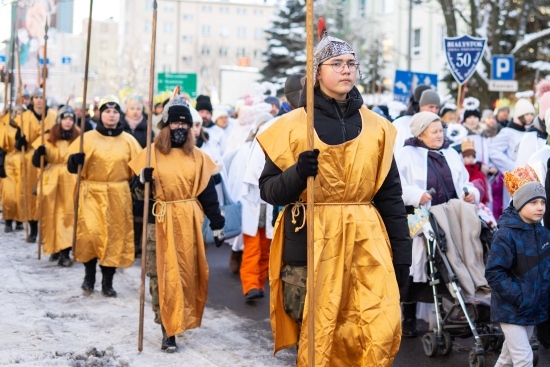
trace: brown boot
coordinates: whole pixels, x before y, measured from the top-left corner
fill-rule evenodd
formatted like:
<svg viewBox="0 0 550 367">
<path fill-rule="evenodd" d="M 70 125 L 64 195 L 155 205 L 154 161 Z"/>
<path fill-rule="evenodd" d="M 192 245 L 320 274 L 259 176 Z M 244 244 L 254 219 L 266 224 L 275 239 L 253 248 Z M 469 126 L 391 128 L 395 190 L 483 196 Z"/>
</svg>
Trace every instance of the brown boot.
<svg viewBox="0 0 550 367">
<path fill-rule="evenodd" d="M 232 249 L 229 263 L 229 267 L 233 274 L 238 274 L 240 270 L 240 268 L 242 261 L 242 257 L 243 251 L 233 251 Z"/>
</svg>

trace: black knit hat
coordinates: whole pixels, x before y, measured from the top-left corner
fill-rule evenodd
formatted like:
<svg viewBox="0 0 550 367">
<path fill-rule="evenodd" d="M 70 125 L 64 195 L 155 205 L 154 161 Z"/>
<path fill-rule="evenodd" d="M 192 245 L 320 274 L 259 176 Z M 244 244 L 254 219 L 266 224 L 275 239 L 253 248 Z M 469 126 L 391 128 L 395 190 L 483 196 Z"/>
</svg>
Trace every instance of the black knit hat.
<svg viewBox="0 0 550 367">
<path fill-rule="evenodd" d="M 480 109 L 475 109 L 471 110 L 466 110 L 465 109 L 463 118 L 465 121 L 468 117 L 472 116 L 475 116 L 481 119 L 481 114 L 479 110 Z"/>
<path fill-rule="evenodd" d="M 212 113 L 213 109 L 211 102 L 210 97 L 205 95 L 199 95 L 196 100 L 196 107 L 195 107 L 197 111 L 204 110 L 206 110 Z"/>
<path fill-rule="evenodd" d="M 167 126 L 172 122 L 179 122 L 186 123 L 190 128 L 193 124 L 193 118 L 192 116 L 186 100 L 179 96 L 177 96 L 166 105 L 164 109 L 162 118 L 159 122 L 157 126 L 160 130 L 161 129 Z"/>
<path fill-rule="evenodd" d="M 293 108 L 299 107 L 301 94 L 303 88 L 302 79 L 305 78 L 305 74 L 297 73 L 299 74 L 294 74 L 289 76 L 285 82 L 284 91 L 285 96 L 287 100 Z"/>
</svg>

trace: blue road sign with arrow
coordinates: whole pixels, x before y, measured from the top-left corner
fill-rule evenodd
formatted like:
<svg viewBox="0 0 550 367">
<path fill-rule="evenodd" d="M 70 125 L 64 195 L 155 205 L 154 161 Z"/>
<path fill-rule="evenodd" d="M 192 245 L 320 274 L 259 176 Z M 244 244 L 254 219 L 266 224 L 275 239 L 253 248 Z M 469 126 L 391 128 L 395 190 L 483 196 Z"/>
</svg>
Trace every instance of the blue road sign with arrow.
<svg viewBox="0 0 550 367">
<path fill-rule="evenodd" d="M 6 56 L 4 55 L 0 55 L 0 62 L 5 63 L 6 61 Z"/>
<path fill-rule="evenodd" d="M 395 74 L 393 91 L 394 95 L 394 100 L 406 103 L 408 102 L 409 97 L 418 85 L 427 85 L 432 86 L 434 90 L 437 90 L 438 78 L 438 74 L 411 72 L 403 70 L 396 70 Z"/>
<path fill-rule="evenodd" d="M 463 85 L 474 74 L 476 67 L 481 60 L 487 41 L 483 38 L 475 38 L 468 35 L 457 37 L 445 38 L 445 52 L 450 71 L 456 81 L 461 85 Z"/>
</svg>

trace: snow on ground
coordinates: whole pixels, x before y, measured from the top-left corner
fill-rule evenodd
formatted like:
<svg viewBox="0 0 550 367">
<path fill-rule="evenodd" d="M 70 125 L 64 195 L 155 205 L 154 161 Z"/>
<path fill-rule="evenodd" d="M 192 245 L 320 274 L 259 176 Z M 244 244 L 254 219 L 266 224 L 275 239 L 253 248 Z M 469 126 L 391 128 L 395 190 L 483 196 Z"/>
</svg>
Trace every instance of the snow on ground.
<svg viewBox="0 0 550 367">
<path fill-rule="evenodd" d="M 160 326 L 153 322 L 153 316 L 147 284 L 146 293 L 143 353 L 137 351 L 139 303 L 139 260 L 130 268 L 117 270 L 114 280 L 114 287 L 118 293 L 118 298 L 106 298 L 101 295 L 101 274 L 98 266 L 96 292 L 89 297 L 83 296 L 80 288 L 84 273 L 83 265 L 79 263 L 68 269 L 58 267 L 56 263 L 48 261 L 48 255 L 43 255 L 42 260 L 37 260 L 37 245 L 25 243 L 23 232 L 7 234 L 1 232 L 0 237 L 0 300 L 2 304 L 2 315 L 0 325 L 0 366 L 62 366 L 83 367 L 87 366 L 124 367 L 184 366 L 201 367 L 227 366 L 236 367 L 264 366 L 269 367 L 288 366 L 293 357 L 290 352 L 281 352 L 276 357 L 272 357 L 272 341 L 270 333 L 263 328 L 255 327 L 255 321 L 238 317 L 229 310 L 206 309 L 201 328 L 188 331 L 176 338 L 180 350 L 172 355 L 160 352 L 161 334 Z"/>
</svg>

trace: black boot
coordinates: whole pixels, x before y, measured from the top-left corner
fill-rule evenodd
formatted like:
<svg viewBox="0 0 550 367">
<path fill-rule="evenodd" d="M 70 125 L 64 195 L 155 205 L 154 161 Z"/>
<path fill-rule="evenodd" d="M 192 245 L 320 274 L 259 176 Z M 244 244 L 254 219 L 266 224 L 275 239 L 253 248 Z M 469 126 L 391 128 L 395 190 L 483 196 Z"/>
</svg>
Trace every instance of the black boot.
<svg viewBox="0 0 550 367">
<path fill-rule="evenodd" d="M 4 232 L 7 233 L 13 232 L 13 228 L 12 226 L 13 220 L 7 220 L 6 219 L 5 224 Z"/>
<path fill-rule="evenodd" d="M 58 253 L 54 253 L 50 255 L 49 260 L 51 262 L 58 261 L 60 257 L 60 252 L 56 252 Z"/>
<path fill-rule="evenodd" d="M 142 252 L 142 245 L 141 247 L 142 241 L 142 235 L 143 223 L 141 222 L 134 222 L 134 240 L 135 258 L 141 258 Z"/>
<path fill-rule="evenodd" d="M 65 267 L 69 267 L 73 265 L 73 263 L 70 257 L 70 254 L 71 248 L 68 248 L 61 251 L 60 250 L 59 257 L 58 266 Z"/>
<path fill-rule="evenodd" d="M 37 238 L 38 232 L 38 222 L 36 221 L 29 221 L 30 231 L 28 239 L 27 237 L 27 242 L 30 243 L 35 243 Z"/>
<path fill-rule="evenodd" d="M 412 338 L 417 337 L 416 320 L 416 303 L 412 303 L 408 304 L 403 304 L 403 314 L 404 320 L 402 324 L 402 337 L 408 337 Z"/>
<path fill-rule="evenodd" d="M 93 293 L 96 279 L 96 271 L 97 259 L 94 259 L 84 263 L 85 269 L 85 276 L 84 281 L 82 284 L 81 288 L 84 292 L 85 295 L 89 295 Z"/>
<path fill-rule="evenodd" d="M 117 297 L 117 294 L 112 285 L 114 275 L 116 271 L 116 267 L 112 267 L 100 266 L 101 267 L 102 275 L 103 275 L 102 282 L 102 294 L 106 297 Z"/>
<path fill-rule="evenodd" d="M 22 222 L 20 222 L 16 221 L 15 231 L 16 229 L 16 231 L 20 231 L 24 229 L 24 226 Z"/>
<path fill-rule="evenodd" d="M 161 350 L 167 353 L 174 353 L 178 348 L 177 343 L 176 345 L 176 340 L 175 336 L 167 337 L 166 331 L 163 325 L 161 325 L 163 336 L 161 347 Z"/>
</svg>

